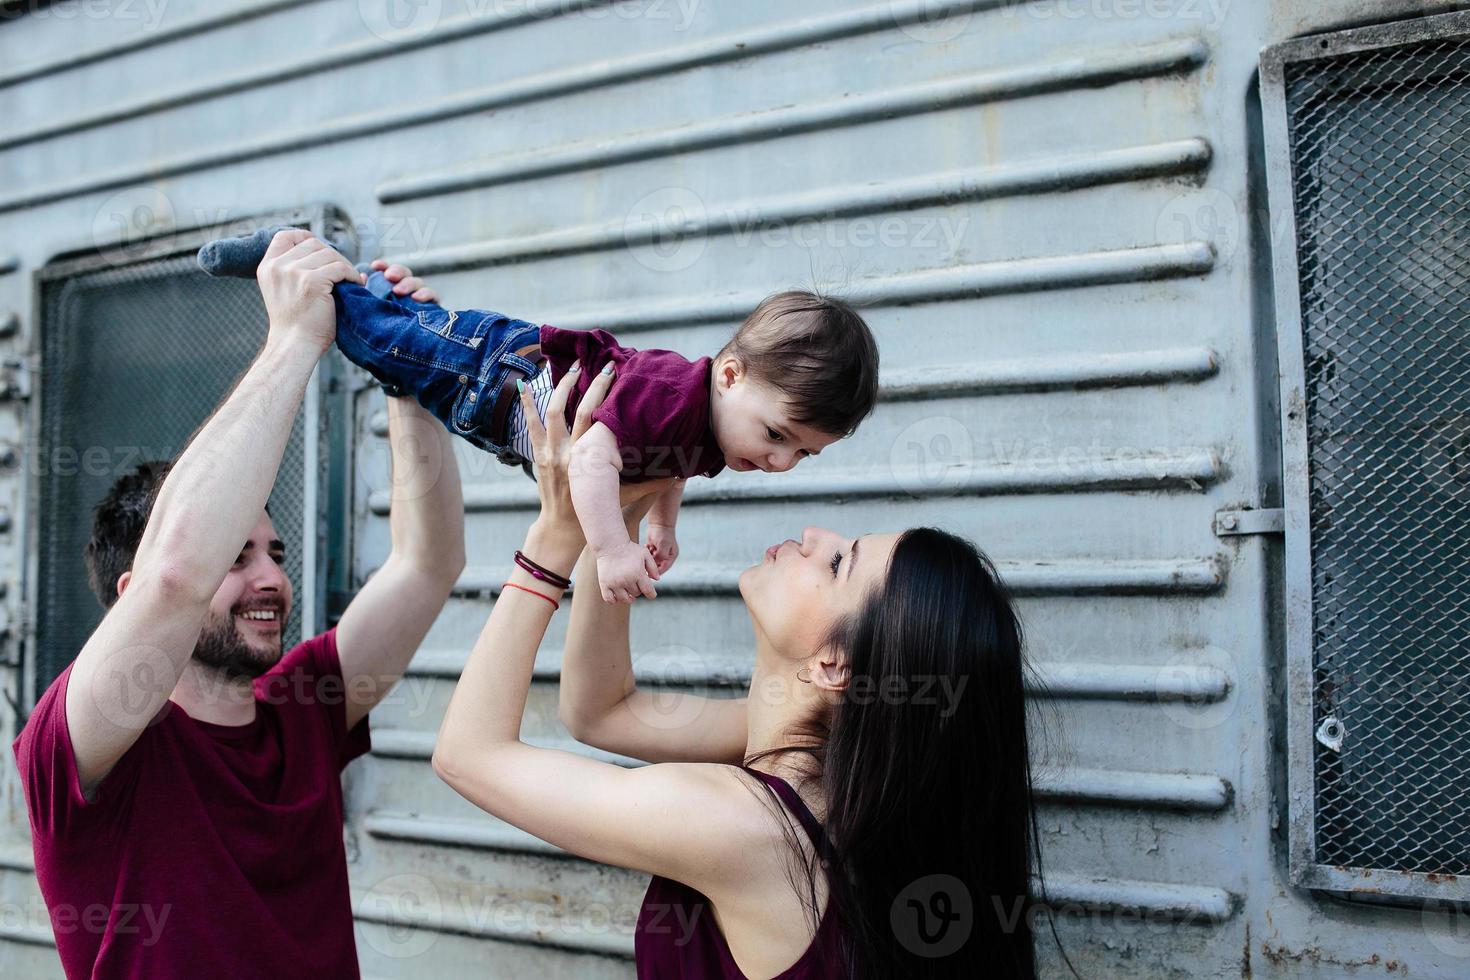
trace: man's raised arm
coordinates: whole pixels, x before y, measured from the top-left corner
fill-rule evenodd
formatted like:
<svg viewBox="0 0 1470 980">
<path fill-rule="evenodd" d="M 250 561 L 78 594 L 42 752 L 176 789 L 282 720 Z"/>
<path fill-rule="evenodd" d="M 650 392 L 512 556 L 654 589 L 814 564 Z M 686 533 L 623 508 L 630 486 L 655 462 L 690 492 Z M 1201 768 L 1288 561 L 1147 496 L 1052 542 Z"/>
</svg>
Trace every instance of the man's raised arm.
<svg viewBox="0 0 1470 980">
<path fill-rule="evenodd" d="M 76 658 L 67 688 L 66 718 L 82 787 L 90 794 L 164 706 L 191 657 L 210 602 L 258 520 L 272 488 L 293 423 L 314 367 L 336 333 L 332 284 L 342 280 L 358 281 L 358 274 L 344 258 L 303 230 L 277 233 L 257 275 L 270 322 L 264 348 L 221 406 L 197 433 L 163 482 L 135 557 L 126 588 Z"/>
<path fill-rule="evenodd" d="M 347 692 L 346 721 L 349 729 L 368 713 L 398 682 L 427 632 L 443 608 L 465 564 L 464 509 L 460 479 L 450 435 L 442 423 L 410 397 L 388 398 L 389 439 L 392 462 L 390 517 L 391 552 L 345 609 L 337 627 L 337 649 Z"/>
</svg>

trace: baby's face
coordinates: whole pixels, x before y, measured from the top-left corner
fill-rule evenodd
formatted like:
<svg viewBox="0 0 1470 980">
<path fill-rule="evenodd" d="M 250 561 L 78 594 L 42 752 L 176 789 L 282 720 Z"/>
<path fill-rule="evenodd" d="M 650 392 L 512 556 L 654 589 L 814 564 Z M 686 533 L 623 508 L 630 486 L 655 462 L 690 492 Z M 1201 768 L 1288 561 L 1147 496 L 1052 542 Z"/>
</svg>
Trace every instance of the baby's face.
<svg viewBox="0 0 1470 980">
<path fill-rule="evenodd" d="M 840 437 L 792 421 L 790 412 L 778 391 L 745 375 L 732 378 L 718 377 L 716 383 L 716 397 L 713 404 L 713 428 L 727 466 L 736 471 L 782 472 L 790 469 L 806 457 L 816 455 Z"/>
</svg>

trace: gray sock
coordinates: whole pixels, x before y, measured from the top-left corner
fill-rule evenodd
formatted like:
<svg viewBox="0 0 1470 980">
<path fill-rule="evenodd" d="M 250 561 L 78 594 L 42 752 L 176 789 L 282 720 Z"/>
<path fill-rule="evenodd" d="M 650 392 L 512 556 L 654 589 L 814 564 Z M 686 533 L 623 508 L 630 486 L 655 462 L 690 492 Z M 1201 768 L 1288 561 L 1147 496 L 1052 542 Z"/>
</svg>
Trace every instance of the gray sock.
<svg viewBox="0 0 1470 980">
<path fill-rule="evenodd" d="M 199 266 L 211 276 L 224 277 L 255 278 L 257 267 L 265 255 L 276 232 L 295 226 L 287 225 L 274 225 L 244 235 L 214 240 L 204 245 L 198 252 L 197 259 Z M 328 241 L 327 244 L 337 247 L 335 243 Z M 360 266 L 360 271 L 370 271 Z"/>
</svg>

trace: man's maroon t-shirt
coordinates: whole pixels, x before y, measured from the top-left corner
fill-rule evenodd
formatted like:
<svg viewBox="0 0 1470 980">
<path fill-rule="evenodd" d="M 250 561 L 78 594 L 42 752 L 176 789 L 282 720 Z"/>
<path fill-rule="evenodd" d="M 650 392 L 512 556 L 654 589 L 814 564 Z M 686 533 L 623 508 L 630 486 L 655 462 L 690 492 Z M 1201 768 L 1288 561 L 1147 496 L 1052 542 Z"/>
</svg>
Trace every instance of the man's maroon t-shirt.
<svg viewBox="0 0 1470 980">
<path fill-rule="evenodd" d="M 69 978 L 182 978 L 337 978 L 358 976 L 343 835 L 342 767 L 371 746 L 366 718 L 347 731 L 344 691 L 333 631 L 294 647 L 273 670 L 255 681 L 256 718 L 245 726 L 223 726 L 195 720 L 170 701 L 103 781 L 91 803 L 81 793 L 65 712 L 69 666 L 46 691 L 13 746 L 32 826 L 37 878 L 49 911 L 63 966 Z"/>
<path fill-rule="evenodd" d="M 573 363 L 580 361 L 583 370 L 567 403 L 567 421 L 570 426 L 581 398 L 606 363 L 613 363 L 618 374 L 604 402 L 593 414 L 593 419 L 603 423 L 616 437 L 622 456 L 621 482 L 632 483 L 669 477 L 715 476 L 726 464 L 712 430 L 709 399 L 712 359 L 706 356 L 693 362 L 672 351 L 656 349 L 639 350 L 622 346 L 605 330 L 567 330 L 542 325 L 540 335 L 541 349 L 551 366 L 553 383 L 559 382 Z"/>
</svg>

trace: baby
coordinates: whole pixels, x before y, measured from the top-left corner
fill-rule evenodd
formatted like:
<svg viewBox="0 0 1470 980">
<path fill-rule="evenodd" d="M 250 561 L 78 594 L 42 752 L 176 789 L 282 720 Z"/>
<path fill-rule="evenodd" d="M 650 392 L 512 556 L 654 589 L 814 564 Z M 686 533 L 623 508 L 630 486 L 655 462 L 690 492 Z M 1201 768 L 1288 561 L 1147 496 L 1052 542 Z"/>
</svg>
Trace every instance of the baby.
<svg viewBox="0 0 1470 980">
<path fill-rule="evenodd" d="M 864 320 L 844 301 L 800 291 L 778 293 L 762 301 L 715 356 L 691 360 L 669 350 L 625 348 L 608 331 L 559 329 L 480 310 L 453 310 L 396 296 L 382 272 L 369 272 L 365 284 L 337 283 L 337 345 L 347 358 L 372 373 L 391 395 L 412 395 L 454 433 L 531 474 L 532 450 L 516 385 L 528 384 L 543 422 L 553 388 L 574 364 L 581 368 L 565 410 L 568 424 L 597 372 L 612 368 L 618 375 L 586 434 L 574 446 L 570 477 L 572 501 L 596 563 L 604 601 L 623 602 L 656 595 L 653 585 L 678 557 L 675 529 L 685 478 L 714 476 L 722 470 L 782 472 L 853 431 L 872 410 L 877 397 L 878 351 Z M 252 278 L 279 226 L 205 245 L 198 262 L 207 273 Z M 676 476 L 650 509 L 647 541 L 642 547 L 628 537 L 619 502 L 619 482 L 639 482 Z"/>
</svg>

